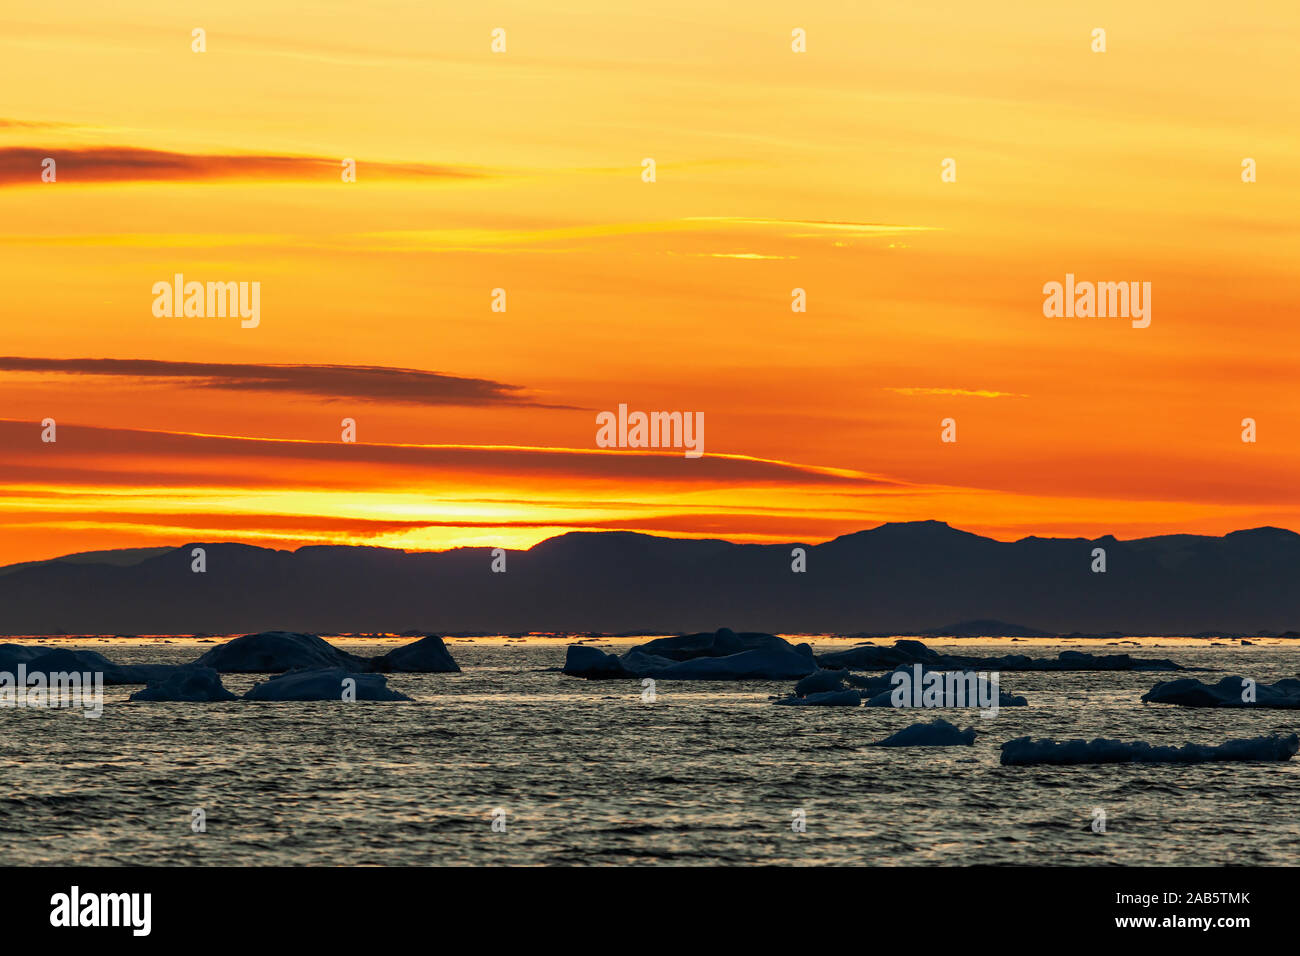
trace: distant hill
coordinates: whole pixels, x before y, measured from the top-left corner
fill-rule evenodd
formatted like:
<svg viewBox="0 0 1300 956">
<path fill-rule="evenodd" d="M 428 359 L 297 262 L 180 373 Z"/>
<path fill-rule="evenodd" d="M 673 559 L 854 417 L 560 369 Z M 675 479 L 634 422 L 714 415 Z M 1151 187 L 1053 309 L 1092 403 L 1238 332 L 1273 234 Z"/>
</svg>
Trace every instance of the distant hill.
<svg viewBox="0 0 1300 956">
<path fill-rule="evenodd" d="M 718 629 L 858 633 L 952 633 L 943 626 L 955 621 L 963 634 L 999 627 L 1006 634 L 1280 632 L 1300 628 L 1300 534 L 1274 528 L 1245 529 L 1222 537 L 1175 535 L 1132 540 L 1027 538 L 1008 544 L 954 529 L 940 521 L 888 524 L 818 544 L 745 545 L 617 532 L 565 534 L 507 554 L 507 572 L 492 573 L 489 548 L 423 553 L 364 547 L 305 547 L 288 552 L 225 542 L 97 553 L 0 569 L 0 633 L 216 633 L 282 629 L 328 632 L 348 631 L 515 632 L 523 631 L 676 632 Z M 191 548 L 207 549 L 207 573 L 191 572 Z M 793 547 L 806 549 L 807 572 L 791 572 Z M 1107 572 L 1091 572 L 1093 548 L 1105 548 Z"/>
</svg>

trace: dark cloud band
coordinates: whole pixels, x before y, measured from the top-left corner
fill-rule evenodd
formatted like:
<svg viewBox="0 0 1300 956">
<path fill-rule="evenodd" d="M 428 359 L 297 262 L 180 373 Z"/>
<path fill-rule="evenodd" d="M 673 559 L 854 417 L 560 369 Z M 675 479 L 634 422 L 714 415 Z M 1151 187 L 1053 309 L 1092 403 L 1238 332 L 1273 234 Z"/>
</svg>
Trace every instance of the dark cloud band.
<svg viewBox="0 0 1300 956">
<path fill-rule="evenodd" d="M 242 181 L 340 182 L 343 158 L 282 155 L 192 154 L 128 147 L 98 147 L 68 148 L 24 147 L 0 147 L 0 185 L 40 185 L 43 161 L 48 157 L 57 161 L 57 183 L 96 183 Z M 485 168 L 415 163 L 388 163 L 357 160 L 358 180 L 462 180 L 482 178 L 490 174 Z"/>
<path fill-rule="evenodd" d="M 377 366 L 321 365 L 273 365 L 92 358 L 62 359 L 35 357 L 0 357 L 0 371 L 119 377 L 135 381 L 152 380 L 182 382 L 189 387 L 258 392 L 286 392 L 319 397 L 328 400 L 348 400 L 426 406 L 464 406 L 529 405 L 551 408 L 528 397 L 524 387 L 485 379 L 453 376 L 431 371 Z"/>
</svg>

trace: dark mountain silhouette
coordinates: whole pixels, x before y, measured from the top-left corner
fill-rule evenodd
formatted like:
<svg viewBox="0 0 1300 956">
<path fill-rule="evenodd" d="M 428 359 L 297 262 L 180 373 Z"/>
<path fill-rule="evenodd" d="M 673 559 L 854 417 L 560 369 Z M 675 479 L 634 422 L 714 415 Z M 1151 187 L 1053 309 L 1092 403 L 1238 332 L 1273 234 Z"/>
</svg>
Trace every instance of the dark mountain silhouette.
<svg viewBox="0 0 1300 956">
<path fill-rule="evenodd" d="M 490 548 L 421 553 L 366 547 L 311 547 L 282 551 L 229 543 L 194 544 L 167 551 L 107 552 L 17 566 L 0 573 L 0 633 L 228 633 L 277 629 L 317 632 L 402 631 L 511 633 L 520 631 L 683 632 L 727 628 L 776 632 L 923 633 L 957 621 L 976 631 L 995 622 L 1015 622 L 1010 634 L 1118 631 L 1133 634 L 1284 631 L 1300 626 L 1300 534 L 1274 528 L 1245 529 L 1222 537 L 1174 535 L 1133 540 L 1028 538 L 1006 544 L 954 529 L 940 521 L 883 525 L 816 545 L 739 545 L 719 540 L 685 540 L 622 532 L 568 533 L 507 554 L 507 572 L 493 574 Z M 206 548 L 207 573 L 191 572 L 193 547 Z M 791 572 L 793 547 L 806 549 L 807 572 Z M 1106 573 L 1091 572 L 1093 548 L 1106 549 Z"/>
</svg>

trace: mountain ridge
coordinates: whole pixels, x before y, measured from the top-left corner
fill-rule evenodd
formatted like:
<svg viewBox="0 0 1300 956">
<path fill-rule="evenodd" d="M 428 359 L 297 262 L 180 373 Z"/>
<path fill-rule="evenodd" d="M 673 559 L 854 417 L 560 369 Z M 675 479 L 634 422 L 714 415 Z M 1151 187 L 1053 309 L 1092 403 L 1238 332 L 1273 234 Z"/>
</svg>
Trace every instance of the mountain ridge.
<svg viewBox="0 0 1300 956">
<path fill-rule="evenodd" d="M 1300 626 L 1300 600 L 1292 583 L 1300 577 L 1300 533 L 1273 527 L 1242 529 L 1222 536 L 1174 534 L 1124 540 L 1112 537 L 991 539 L 934 520 L 887 523 L 817 543 L 743 544 L 716 538 L 676 538 L 636 532 L 567 532 L 521 550 L 506 550 L 506 572 L 495 574 L 490 546 L 429 552 L 365 546 L 309 545 L 287 550 L 229 542 L 191 542 L 176 548 L 91 552 L 0 568 L 0 633 L 225 633 L 274 629 L 325 632 L 480 632 L 561 631 L 614 633 L 706 631 L 720 627 L 790 633 L 932 633 L 947 622 L 1018 622 L 1011 627 L 1055 633 L 1181 634 L 1282 632 Z M 190 551 L 205 548 L 207 572 L 192 573 Z M 1096 547 L 1106 549 L 1106 572 L 1091 571 Z M 796 547 L 806 554 L 806 572 L 791 571 Z"/>
</svg>

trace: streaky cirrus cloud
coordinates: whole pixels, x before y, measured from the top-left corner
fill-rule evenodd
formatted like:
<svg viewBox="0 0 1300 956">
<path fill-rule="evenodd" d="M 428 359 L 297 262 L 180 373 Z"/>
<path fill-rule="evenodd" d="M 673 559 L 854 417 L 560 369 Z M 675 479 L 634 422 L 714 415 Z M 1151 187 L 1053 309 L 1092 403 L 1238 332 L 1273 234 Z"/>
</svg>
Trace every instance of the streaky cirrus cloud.
<svg viewBox="0 0 1300 956">
<path fill-rule="evenodd" d="M 661 532 L 692 534 L 710 533 L 735 534 L 740 529 L 789 534 L 791 540 L 803 540 L 799 535 L 828 538 L 844 531 L 844 519 L 822 519 L 799 516 L 775 519 L 757 512 L 731 511 L 654 514 L 638 517 L 620 518 L 568 517 L 561 521 L 553 517 L 534 519 L 411 518 L 403 519 L 268 512 L 214 513 L 209 511 L 115 510 L 101 518 L 105 524 L 189 529 L 204 535 L 233 534 L 246 531 L 289 532 L 305 536 L 318 533 L 343 532 L 359 536 L 373 536 L 395 532 L 443 528 L 456 529 L 552 529 L 558 526 L 575 530 Z M 33 511 L 22 515 L 5 516 L 5 526 L 37 525 L 41 526 L 86 520 L 85 509 Z"/>
<path fill-rule="evenodd" d="M 792 220 L 748 217 L 697 216 L 687 217 L 686 221 L 696 223 L 710 223 L 731 226 L 745 226 L 797 231 L 791 233 L 792 237 L 811 238 L 821 234 L 841 234 L 855 236 L 890 235 L 903 233 L 936 231 L 938 227 L 923 225 L 916 225 L 819 220 Z"/>
<path fill-rule="evenodd" d="M 40 423 L 0 419 L 0 443 L 15 467 L 34 466 L 47 485 L 57 483 L 59 467 L 98 467 L 119 479 L 138 462 L 155 474 L 163 462 L 210 468 L 217 462 L 250 462 L 249 484 L 259 483 L 269 464 L 278 463 L 287 470 L 303 463 L 328 463 L 338 469 L 410 468 L 428 475 L 507 476 L 511 478 L 571 476 L 592 480 L 641 480 L 708 486 L 729 482 L 739 485 L 790 485 L 860 487 L 902 487 L 906 484 L 857 471 L 734 454 L 710 453 L 698 459 L 685 459 L 679 452 L 507 445 L 343 443 L 92 426 L 59 422 L 57 445 L 43 446 L 31 437 L 40 433 Z M 57 446 L 59 461 L 47 452 Z"/>
<path fill-rule="evenodd" d="M 61 122 L 46 121 L 24 120 L 13 118 L 0 117 L 0 129 L 46 129 L 65 128 L 75 125 Z"/>
<path fill-rule="evenodd" d="M 123 146 L 97 146 L 69 148 L 16 146 L 0 148 L 0 186 L 41 185 L 42 162 L 48 157 L 57 161 L 57 182 L 109 184 L 143 182 L 168 182 L 183 183 L 218 181 L 313 182 L 330 183 L 339 181 L 343 157 L 263 154 L 196 154 Z M 482 167 L 417 163 L 371 162 L 357 158 L 358 181 L 469 180 L 489 177 L 492 171 Z"/>
<path fill-rule="evenodd" d="M 989 389 L 975 389 L 948 387 L 908 387 L 884 387 L 885 391 L 907 396 L 975 397 L 980 398 L 1023 397 L 1030 397 L 1026 394 Z"/>
<path fill-rule="evenodd" d="M 527 395 L 525 387 L 486 379 L 448 375 L 439 372 L 385 366 L 248 364 L 132 359 L 86 358 L 59 358 L 0 356 L 0 371 L 125 378 L 136 382 L 149 380 L 183 382 L 186 386 L 236 391 L 296 393 L 331 400 L 356 400 L 369 402 L 426 406 L 455 406 L 524 405 L 549 408 L 567 408 L 572 406 L 544 404 Z"/>
</svg>

